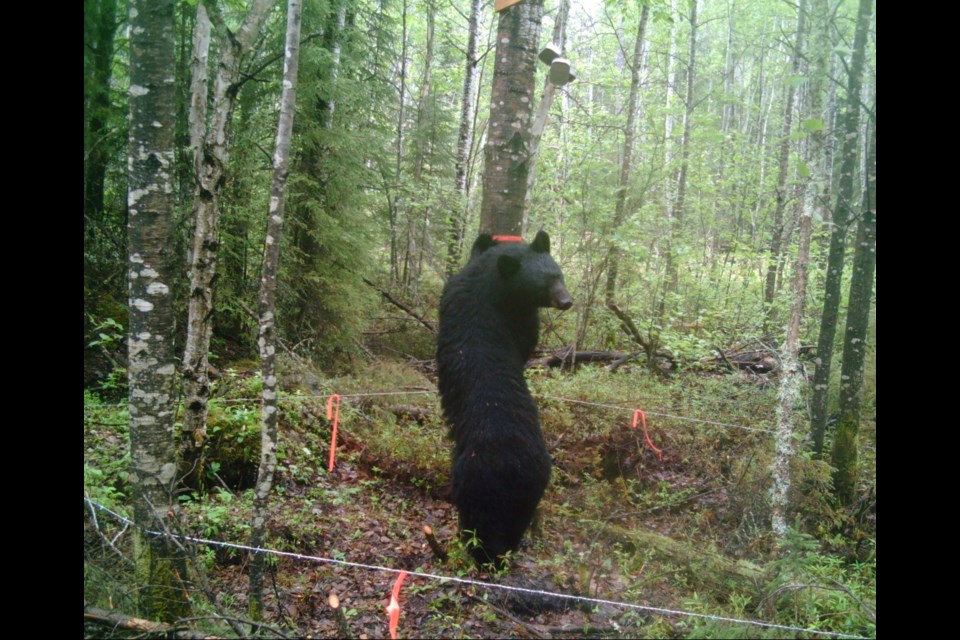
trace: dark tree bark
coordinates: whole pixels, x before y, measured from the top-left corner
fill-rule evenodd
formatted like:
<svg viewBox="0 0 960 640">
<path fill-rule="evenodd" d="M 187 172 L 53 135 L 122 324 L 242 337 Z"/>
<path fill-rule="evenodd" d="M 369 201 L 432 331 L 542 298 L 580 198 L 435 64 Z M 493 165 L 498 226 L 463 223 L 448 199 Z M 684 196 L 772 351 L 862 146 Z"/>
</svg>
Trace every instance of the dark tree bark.
<svg viewBox="0 0 960 640">
<path fill-rule="evenodd" d="M 260 548 L 265 541 L 268 500 L 272 489 L 277 460 L 278 389 L 275 358 L 277 342 L 275 308 L 280 245 L 283 222 L 286 182 L 289 171 L 289 154 L 295 109 L 301 21 L 301 0 L 288 0 L 288 10 L 280 116 L 273 161 L 273 176 L 267 223 L 259 303 L 259 345 L 263 383 L 262 406 L 261 453 L 258 477 L 254 492 L 254 518 L 251 528 L 251 547 Z M 250 568 L 250 616 L 257 621 L 262 619 L 264 608 L 263 595 L 265 558 L 263 554 L 253 554 Z"/>
<path fill-rule="evenodd" d="M 189 259 L 190 279 L 187 330 L 182 366 L 184 382 L 185 408 L 181 444 L 185 468 L 200 473 L 200 458 L 204 441 L 210 389 L 208 352 L 213 330 L 213 284 L 216 276 L 219 252 L 219 203 L 229 164 L 230 128 L 239 87 L 241 59 L 250 51 L 274 0 L 252 0 L 247 16 L 236 33 L 230 32 L 213 0 L 201 0 L 198 4 L 194 43 L 190 122 L 196 184 L 193 217 L 193 236 Z M 218 70 L 214 83 L 209 122 L 207 116 L 207 50 L 209 46 L 211 23 L 215 30 L 219 54 Z"/>
<path fill-rule="evenodd" d="M 89 221 L 98 221 L 102 215 L 104 207 L 104 191 L 106 170 L 112 146 L 109 141 L 112 136 L 108 124 L 108 117 L 111 111 L 110 86 L 114 48 L 114 38 L 118 23 L 116 15 L 117 8 L 116 0 L 84 0 L 84 125 L 84 230 Z"/>
<path fill-rule="evenodd" d="M 639 22 L 631 66 L 631 86 L 627 107 L 627 120 L 624 133 L 623 157 L 620 169 L 613 224 L 610 229 L 616 230 L 621 227 L 626 218 L 628 208 L 627 199 L 627 192 L 629 188 L 635 137 L 636 119 L 639 106 L 640 76 L 646 26 L 649 18 L 650 6 L 644 2 Z M 624 256 L 615 243 L 610 243 L 607 256 L 607 275 L 605 291 L 605 302 L 608 307 L 616 304 L 616 292 L 619 263 Z"/>
<path fill-rule="evenodd" d="M 473 132 L 472 126 L 477 72 L 476 52 L 480 5 L 480 0 L 471 0 L 471 9 L 468 27 L 468 38 L 457 143 L 455 173 L 455 189 L 459 197 L 458 208 L 450 213 L 449 221 L 448 252 L 446 272 L 449 277 L 459 268 L 465 230 L 465 219 L 469 186 L 469 160 L 472 152 Z"/>
<path fill-rule="evenodd" d="M 816 366 L 811 404 L 811 425 L 814 453 L 818 458 L 822 455 L 827 419 L 827 403 L 835 337 L 840 305 L 841 287 L 848 225 L 853 208 L 858 160 L 858 150 L 862 77 L 865 64 L 867 34 L 872 8 L 872 0 L 860 0 L 848 81 L 846 103 L 842 129 L 840 133 L 842 141 L 840 177 L 837 192 L 837 200 L 833 214 L 833 226 L 827 263 L 824 298 L 817 349 Z"/>
<path fill-rule="evenodd" d="M 528 131 L 533 111 L 539 34 L 544 0 L 526 0 L 501 11 L 499 16 L 494 74 L 491 96 L 491 105 L 484 166 L 480 232 L 500 235 L 522 236 L 530 153 Z"/>
<path fill-rule="evenodd" d="M 866 183 L 861 214 L 858 222 L 856 244 L 850 288 L 841 372 L 840 401 L 840 418 L 837 426 L 832 450 L 831 463 L 835 469 L 834 478 L 835 491 L 842 504 L 851 504 L 855 498 L 858 463 L 857 438 L 861 414 L 861 397 L 867 334 L 876 259 L 876 103 L 874 102 L 871 124 L 871 135 L 866 159 L 867 167 Z"/>
<path fill-rule="evenodd" d="M 149 535 L 145 531 L 164 531 L 177 506 L 174 491 L 178 475 L 174 430 L 176 368 L 172 348 L 173 325 L 171 256 L 174 201 L 174 175 L 175 97 L 172 70 L 174 66 L 174 5 L 172 0 L 135 0 L 131 5 L 128 180 L 129 392 L 131 479 L 136 535 L 136 566 L 138 605 L 141 615 L 170 622 L 184 615 L 189 608 L 180 579 L 185 575 L 183 563 L 166 537 Z"/>
</svg>

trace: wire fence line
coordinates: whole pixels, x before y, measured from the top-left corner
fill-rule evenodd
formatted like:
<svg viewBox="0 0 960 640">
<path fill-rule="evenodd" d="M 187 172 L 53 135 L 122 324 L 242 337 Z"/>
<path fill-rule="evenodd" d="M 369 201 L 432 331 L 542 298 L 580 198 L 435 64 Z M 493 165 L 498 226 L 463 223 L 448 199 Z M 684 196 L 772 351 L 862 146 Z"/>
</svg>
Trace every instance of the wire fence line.
<svg viewBox="0 0 960 640">
<path fill-rule="evenodd" d="M 608 599 L 590 597 L 487 582 L 454 576 L 447 576 L 419 571 L 404 570 L 391 567 L 309 555 L 190 536 L 153 531 L 140 527 L 130 519 L 84 496 L 85 503 L 90 507 L 105 512 L 124 525 L 137 527 L 150 535 L 167 536 L 191 543 L 262 554 L 320 564 L 327 564 L 359 569 L 395 574 L 405 571 L 408 576 L 417 577 L 429 580 L 471 586 L 488 590 L 497 590 L 529 594 L 541 597 L 580 602 L 597 605 L 603 605 L 665 616 L 682 617 L 801 633 L 825 637 L 869 640 L 864 636 L 766 622 L 645 605 Z"/>
</svg>

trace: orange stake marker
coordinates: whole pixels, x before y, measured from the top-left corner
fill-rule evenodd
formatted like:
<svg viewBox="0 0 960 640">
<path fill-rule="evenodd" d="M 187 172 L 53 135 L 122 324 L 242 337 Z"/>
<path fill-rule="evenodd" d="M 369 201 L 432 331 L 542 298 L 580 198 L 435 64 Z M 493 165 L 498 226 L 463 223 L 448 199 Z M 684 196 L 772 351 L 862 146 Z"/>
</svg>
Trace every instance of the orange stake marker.
<svg viewBox="0 0 960 640">
<path fill-rule="evenodd" d="M 328 472 L 332 472 L 334 468 L 336 453 L 339 416 L 340 400 L 340 394 L 333 394 L 328 398 L 327 407 L 327 419 L 333 421 L 331 443 L 329 458 Z"/>
<path fill-rule="evenodd" d="M 639 421 L 642 426 L 646 442 L 651 449 L 657 454 L 659 460 L 663 460 L 662 451 L 653 444 L 648 432 L 645 414 L 642 410 L 636 409 L 634 411 L 632 428 L 636 429 Z"/>
<path fill-rule="evenodd" d="M 397 579 L 394 584 L 391 595 L 389 604 L 386 609 L 389 619 L 389 632 L 392 640 L 396 640 L 400 612 L 399 595 L 402 584 L 407 574 L 405 570 L 400 572 Z"/>
</svg>

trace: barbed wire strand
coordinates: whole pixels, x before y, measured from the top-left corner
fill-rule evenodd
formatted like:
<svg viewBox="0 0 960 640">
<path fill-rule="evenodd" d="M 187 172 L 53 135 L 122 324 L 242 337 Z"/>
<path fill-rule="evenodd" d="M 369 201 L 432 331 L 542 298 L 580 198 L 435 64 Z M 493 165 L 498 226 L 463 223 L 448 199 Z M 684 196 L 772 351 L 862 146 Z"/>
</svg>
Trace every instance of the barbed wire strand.
<svg viewBox="0 0 960 640">
<path fill-rule="evenodd" d="M 743 619 L 610 600 L 486 582 L 464 578 L 406 570 L 409 576 L 478 587 L 484 589 L 497 589 L 559 599 L 569 600 L 601 605 L 605 605 L 663 615 L 704 619 L 715 621 L 837 638 L 850 638 L 856 640 L 869 640 L 863 636 Z M 403 570 L 389 567 L 308 555 L 182 535 L 166 534 L 140 528 L 150 535 L 171 535 L 179 539 L 198 544 L 265 554 L 323 564 L 330 564 L 347 567 L 398 574 Z M 137 526 L 133 521 L 106 507 L 84 496 L 85 502 L 109 514 L 124 524 Z"/>
</svg>

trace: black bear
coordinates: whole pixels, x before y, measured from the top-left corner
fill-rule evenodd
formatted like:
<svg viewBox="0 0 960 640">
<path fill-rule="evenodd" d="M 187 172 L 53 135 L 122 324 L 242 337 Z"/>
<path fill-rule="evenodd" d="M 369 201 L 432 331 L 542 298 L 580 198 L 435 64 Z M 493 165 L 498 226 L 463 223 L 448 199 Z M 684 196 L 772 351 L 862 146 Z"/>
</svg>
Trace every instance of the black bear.
<svg viewBox="0 0 960 640">
<path fill-rule="evenodd" d="M 454 444 L 452 475 L 453 499 L 459 510 L 459 528 L 464 539 L 475 535 L 481 544 L 472 548 L 472 556 L 480 565 L 491 562 L 500 568 L 504 553 L 517 548 L 549 481 L 551 462 L 539 425 L 538 410 L 528 390 L 523 373 L 525 363 L 533 353 L 539 337 L 539 307 L 570 308 L 573 302 L 565 287 L 562 272 L 549 253 L 549 236 L 541 230 L 530 245 L 520 242 L 499 242 L 491 235 L 481 235 L 474 244 L 468 264 L 445 285 L 441 301 L 437 358 L 439 387 L 444 414 Z"/>
</svg>

